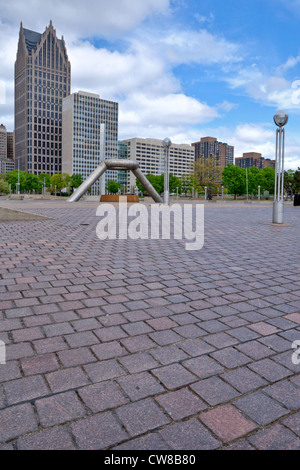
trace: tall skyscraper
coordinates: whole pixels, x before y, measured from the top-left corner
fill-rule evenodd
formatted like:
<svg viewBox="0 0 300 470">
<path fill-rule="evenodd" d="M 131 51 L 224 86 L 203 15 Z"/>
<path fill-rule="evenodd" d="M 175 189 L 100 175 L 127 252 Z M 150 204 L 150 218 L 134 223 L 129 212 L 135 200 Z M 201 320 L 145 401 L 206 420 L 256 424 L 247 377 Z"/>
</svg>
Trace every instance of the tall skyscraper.
<svg viewBox="0 0 300 470">
<path fill-rule="evenodd" d="M 71 69 L 64 40 L 57 38 L 55 30 L 50 20 L 50 24 L 42 34 L 24 28 L 21 22 L 17 54 L 15 65 L 15 150 L 16 168 L 19 162 L 20 169 L 32 173 L 38 174 L 46 172 L 52 174 L 61 172 L 62 158 L 62 99 L 70 94 L 71 80 Z"/>
<path fill-rule="evenodd" d="M 83 91 L 80 91 L 71 95 L 63 100 L 63 136 L 62 140 L 63 146 L 62 171 L 70 175 L 75 174 L 81 174 L 84 180 L 97 168 L 103 159 L 118 159 L 118 103 L 102 99 L 96 94 Z M 118 180 L 118 171 L 109 170 L 92 186 L 91 191 L 92 195 L 97 195 L 105 193 L 105 183 L 110 179 Z"/>
<path fill-rule="evenodd" d="M 229 145 L 226 143 L 218 142 L 216 138 L 212 137 L 204 137 L 198 142 L 192 144 L 195 148 L 195 158 L 196 160 L 202 157 L 206 158 L 210 157 L 214 157 L 221 168 L 223 168 L 229 164 L 234 164 L 234 147 Z"/>
</svg>

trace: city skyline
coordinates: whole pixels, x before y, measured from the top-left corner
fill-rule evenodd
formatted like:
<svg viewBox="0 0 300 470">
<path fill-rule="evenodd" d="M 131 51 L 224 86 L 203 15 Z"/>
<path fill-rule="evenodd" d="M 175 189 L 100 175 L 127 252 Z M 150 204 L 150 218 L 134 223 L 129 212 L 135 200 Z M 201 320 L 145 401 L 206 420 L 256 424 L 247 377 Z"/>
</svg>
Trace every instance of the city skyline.
<svg viewBox="0 0 300 470">
<path fill-rule="evenodd" d="M 295 169 L 299 166 L 300 142 L 298 130 L 300 122 L 300 58 L 297 38 L 300 14 L 300 1 L 286 3 L 280 0 L 251 1 L 245 6 L 234 0 L 227 1 L 225 5 L 218 1 L 193 1 L 149 0 L 138 2 L 121 0 L 105 1 L 87 1 L 84 7 L 76 0 L 71 3 L 55 1 L 41 9 L 36 2 L 26 4 L 15 0 L 13 5 L 3 3 L 0 15 L 1 28 L 0 37 L 2 64 L 0 80 L 6 89 L 6 102 L 0 105 L 0 121 L 13 131 L 13 65 L 16 56 L 18 33 L 21 20 L 26 28 L 42 32 L 51 19 L 59 37 L 64 36 L 72 69 L 71 93 L 81 89 L 100 94 L 104 99 L 119 101 L 119 140 L 137 137 L 163 138 L 167 136 L 174 142 L 191 144 L 206 135 L 217 135 L 219 140 L 234 146 L 236 155 L 251 151 L 262 153 L 265 158 L 274 158 L 275 144 L 275 128 L 273 116 L 278 108 L 284 108 L 291 117 L 287 126 L 286 167 Z"/>
</svg>

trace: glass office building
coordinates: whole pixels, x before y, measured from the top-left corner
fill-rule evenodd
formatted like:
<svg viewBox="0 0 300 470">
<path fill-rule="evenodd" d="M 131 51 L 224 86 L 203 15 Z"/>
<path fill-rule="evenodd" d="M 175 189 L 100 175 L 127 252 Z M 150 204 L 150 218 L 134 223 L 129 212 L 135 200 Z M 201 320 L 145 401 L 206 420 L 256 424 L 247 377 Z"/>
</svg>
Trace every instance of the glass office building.
<svg viewBox="0 0 300 470">
<path fill-rule="evenodd" d="M 99 95 L 82 91 L 80 91 L 67 97 L 63 101 L 62 124 L 62 171 L 70 175 L 77 174 L 81 174 L 84 181 L 100 164 L 103 159 L 118 159 L 118 103 L 101 99 Z M 91 187 L 91 194 L 96 195 L 103 194 L 105 188 L 104 179 L 106 182 L 110 179 L 118 180 L 118 171 L 108 171 Z"/>
</svg>

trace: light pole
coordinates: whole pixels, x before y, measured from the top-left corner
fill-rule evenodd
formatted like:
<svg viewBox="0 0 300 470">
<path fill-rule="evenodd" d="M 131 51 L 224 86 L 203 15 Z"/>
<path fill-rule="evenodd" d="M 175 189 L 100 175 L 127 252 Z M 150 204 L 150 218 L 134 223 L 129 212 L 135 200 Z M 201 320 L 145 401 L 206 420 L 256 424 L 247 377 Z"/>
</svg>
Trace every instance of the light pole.
<svg viewBox="0 0 300 470">
<path fill-rule="evenodd" d="M 285 136 L 285 131 L 284 127 L 288 121 L 288 115 L 284 110 L 280 110 L 276 112 L 273 119 L 275 123 L 278 127 L 276 131 L 276 154 L 275 177 L 274 199 L 273 208 L 273 217 L 272 222 L 276 224 L 283 224 L 284 196 L 284 158 Z"/>
<path fill-rule="evenodd" d="M 17 186 L 17 194 L 20 195 L 20 161 L 18 158 L 18 182 L 16 186 Z"/>
<path fill-rule="evenodd" d="M 224 186 L 222 186 L 222 200 L 224 200 Z"/>
<path fill-rule="evenodd" d="M 169 151 L 170 147 L 172 144 L 171 140 L 169 138 L 165 138 L 162 143 L 163 148 L 164 146 L 165 152 L 165 156 L 164 177 L 164 196 L 163 200 L 164 204 L 170 205 L 169 204 L 169 155 Z"/>
</svg>

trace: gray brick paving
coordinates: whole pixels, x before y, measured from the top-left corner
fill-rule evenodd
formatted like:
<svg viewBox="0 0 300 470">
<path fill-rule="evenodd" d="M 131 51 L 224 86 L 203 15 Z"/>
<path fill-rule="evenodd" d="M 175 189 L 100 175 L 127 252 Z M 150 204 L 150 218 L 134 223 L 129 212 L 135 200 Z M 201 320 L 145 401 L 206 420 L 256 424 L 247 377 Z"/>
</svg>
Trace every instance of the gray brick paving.
<svg viewBox="0 0 300 470">
<path fill-rule="evenodd" d="M 169 240 L 98 240 L 96 236 L 96 203 L 86 202 L 70 205 L 63 201 L 47 202 L 2 203 L 52 217 L 51 221 L 1 222 L 0 255 L 0 339 L 6 343 L 7 365 L 0 365 L 0 449 L 127 449 L 167 450 L 172 449 L 300 449 L 300 365 L 292 364 L 292 343 L 300 339 L 300 271 L 299 246 L 300 210 L 288 204 L 285 209 L 285 221 L 289 226 L 269 226 L 272 213 L 271 204 L 207 204 L 205 208 L 205 246 L 200 252 L 185 251 L 183 241 Z"/>
</svg>

